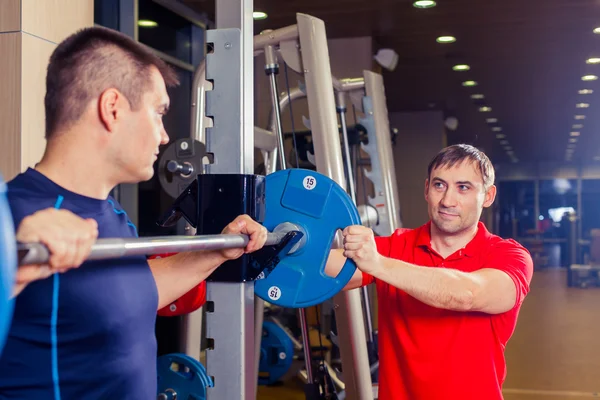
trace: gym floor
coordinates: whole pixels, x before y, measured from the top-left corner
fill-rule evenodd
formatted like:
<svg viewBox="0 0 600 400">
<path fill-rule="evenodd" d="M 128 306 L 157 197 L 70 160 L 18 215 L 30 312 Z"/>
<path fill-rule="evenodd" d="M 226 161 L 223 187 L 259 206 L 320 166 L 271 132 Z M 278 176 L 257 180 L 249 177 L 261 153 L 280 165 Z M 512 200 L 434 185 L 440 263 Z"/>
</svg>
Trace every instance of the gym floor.
<svg viewBox="0 0 600 400">
<path fill-rule="evenodd" d="M 508 376 L 504 386 L 505 400 L 578 400 L 588 398 L 600 398 L 600 289 L 587 289 L 567 288 L 566 283 L 566 271 L 562 269 L 548 269 L 535 272 L 530 293 L 523 306 L 516 331 L 507 347 L 506 356 L 508 368 Z M 279 387 L 259 387 L 259 400 L 305 400 L 298 379 L 292 378 Z"/>
</svg>

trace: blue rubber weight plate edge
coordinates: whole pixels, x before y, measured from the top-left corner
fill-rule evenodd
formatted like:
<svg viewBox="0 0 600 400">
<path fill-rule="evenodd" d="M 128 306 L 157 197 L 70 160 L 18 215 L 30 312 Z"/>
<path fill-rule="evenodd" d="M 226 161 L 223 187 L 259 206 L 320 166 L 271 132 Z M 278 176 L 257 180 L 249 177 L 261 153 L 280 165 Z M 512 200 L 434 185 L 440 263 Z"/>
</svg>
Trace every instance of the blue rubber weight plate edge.
<svg viewBox="0 0 600 400">
<path fill-rule="evenodd" d="M 267 202 L 266 208 L 267 218 L 270 220 L 269 215 L 270 204 L 273 200 L 273 190 L 282 191 L 281 193 L 276 193 L 278 200 L 282 198 L 291 174 L 299 175 L 302 179 L 308 176 L 315 177 L 318 181 L 332 183 L 331 191 L 343 205 L 348 214 L 343 217 L 348 217 L 349 225 L 361 225 L 360 217 L 356 207 L 347 193 L 334 181 L 330 178 L 315 171 L 300 169 L 290 169 L 276 172 L 266 177 Z M 331 298 L 342 290 L 345 285 L 349 282 L 356 270 L 356 266 L 354 262 L 348 259 L 345 263 L 342 269 L 336 278 L 337 283 L 333 289 L 318 295 L 310 300 L 302 301 L 293 300 L 285 297 L 278 299 L 269 298 L 268 292 L 272 286 L 279 286 L 277 279 L 273 279 L 274 274 L 267 276 L 267 278 L 256 281 L 255 286 L 255 292 L 257 296 L 266 301 L 280 306 L 294 308 L 300 308 L 313 306 L 321 303 Z M 309 231 L 308 245 L 301 251 L 310 250 L 310 233 Z M 324 254 L 314 256 L 322 261 L 322 258 L 328 256 Z M 278 223 L 287 222 L 298 222 L 296 221 L 278 221 Z M 323 276 L 322 278 L 328 280 L 333 278 Z M 273 229 L 275 227 L 267 226 L 267 228 Z M 281 203 L 274 206 L 281 207 Z M 311 196 L 307 194 L 307 200 Z M 341 229 L 346 228 L 343 225 Z"/>
<path fill-rule="evenodd" d="M 159 357 L 157 361 L 157 372 L 159 377 L 158 382 L 158 391 L 159 393 L 167 388 L 164 386 L 170 387 L 169 382 L 165 383 L 165 378 L 160 379 L 161 372 L 165 372 L 170 374 L 175 372 L 170 370 L 172 364 L 175 363 L 186 366 L 194 376 L 193 380 L 197 379 L 201 386 L 194 386 L 194 393 L 189 393 L 181 388 L 174 387 L 173 389 L 179 389 L 180 391 L 178 396 L 187 399 L 186 395 L 192 395 L 198 399 L 206 399 L 206 387 L 212 387 L 213 385 L 212 381 L 208 375 L 204 366 L 197 360 L 182 353 L 173 353 L 165 355 Z"/>
<path fill-rule="evenodd" d="M 293 343 L 285 331 L 276 324 L 270 321 L 265 321 L 263 324 L 263 329 L 268 331 L 284 348 L 287 357 L 281 365 L 277 365 L 275 371 L 269 371 L 270 375 L 268 379 L 261 379 L 259 376 L 259 384 L 265 385 L 274 383 L 281 379 L 289 370 L 293 362 L 294 350 Z M 261 343 L 261 348 L 263 344 Z"/>
<path fill-rule="evenodd" d="M 14 225 L 10 209 L 6 195 L 7 187 L 0 175 L 0 278 L 0 355 L 4 347 L 8 330 L 11 324 L 14 303 L 11 298 L 17 265 L 17 254 Z"/>
</svg>

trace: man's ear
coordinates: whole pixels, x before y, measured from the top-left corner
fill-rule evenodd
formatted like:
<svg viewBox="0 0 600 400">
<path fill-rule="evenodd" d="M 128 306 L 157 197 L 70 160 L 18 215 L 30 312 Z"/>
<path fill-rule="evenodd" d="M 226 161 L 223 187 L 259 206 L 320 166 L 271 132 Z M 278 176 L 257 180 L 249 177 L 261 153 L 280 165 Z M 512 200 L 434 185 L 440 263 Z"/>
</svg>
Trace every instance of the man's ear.
<svg viewBox="0 0 600 400">
<path fill-rule="evenodd" d="M 119 108 L 122 108 L 125 98 L 117 89 L 110 88 L 101 93 L 98 102 L 98 113 L 100 121 L 108 131 L 113 131 L 117 123 L 120 112 Z"/>
<path fill-rule="evenodd" d="M 491 206 L 495 200 L 496 195 L 497 193 L 497 189 L 495 185 L 491 185 L 487 190 L 485 194 L 485 199 L 483 205 L 484 208 L 487 208 Z"/>
<path fill-rule="evenodd" d="M 429 180 L 428 177 L 425 181 L 425 191 L 424 193 L 426 202 L 428 199 L 429 184 Z"/>
</svg>

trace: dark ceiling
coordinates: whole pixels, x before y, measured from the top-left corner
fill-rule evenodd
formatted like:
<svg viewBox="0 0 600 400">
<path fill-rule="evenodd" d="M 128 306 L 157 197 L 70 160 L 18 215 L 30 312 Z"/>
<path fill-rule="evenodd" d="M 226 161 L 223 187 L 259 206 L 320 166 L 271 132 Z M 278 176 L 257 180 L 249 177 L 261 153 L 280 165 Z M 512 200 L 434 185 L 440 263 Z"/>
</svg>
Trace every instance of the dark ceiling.
<svg viewBox="0 0 600 400">
<path fill-rule="evenodd" d="M 600 35 L 593 33 L 594 28 L 600 27 L 600 0 L 437 0 L 437 6 L 429 9 L 416 9 L 412 0 L 255 0 L 254 8 L 268 13 L 268 19 L 255 22 L 255 32 L 295 24 L 295 13 L 300 12 L 324 19 L 329 38 L 372 36 L 375 51 L 380 48 L 393 48 L 400 56 L 398 67 L 392 72 L 383 71 L 389 112 L 400 111 L 440 109 L 458 118 L 459 128 L 448 134 L 449 143 L 466 142 L 485 148 L 495 162 L 508 162 L 512 159 L 504 147 L 511 146 L 515 158 L 521 161 L 545 162 L 600 163 L 600 115 L 595 111 L 599 107 L 600 81 L 582 82 L 582 76 L 589 74 L 600 75 L 600 64 L 590 65 L 585 62 L 591 57 L 600 57 Z M 187 5 L 212 17 L 214 13 L 214 0 L 183 0 Z M 566 155 L 572 132 L 579 132 L 572 157 Z M 438 44 L 435 39 L 441 35 L 453 35 L 458 40 L 451 44 Z M 456 72 L 451 69 L 456 64 L 467 64 L 472 68 L 465 72 Z M 463 87 L 462 81 L 477 80 L 478 86 L 470 88 Z M 492 107 L 492 112 L 479 112 L 481 105 Z M 472 100 L 472 94 L 484 94 L 484 100 Z M 581 89 L 593 89 L 593 94 L 578 94 Z M 499 123 L 491 125 L 485 121 L 495 117 Z M 585 115 L 585 120 L 575 120 L 575 114 Z M 589 108 L 576 108 L 579 103 L 589 104 Z M 573 124 L 582 124 L 583 128 L 574 129 Z M 492 131 L 493 126 L 500 128 L 501 132 Z"/>
</svg>

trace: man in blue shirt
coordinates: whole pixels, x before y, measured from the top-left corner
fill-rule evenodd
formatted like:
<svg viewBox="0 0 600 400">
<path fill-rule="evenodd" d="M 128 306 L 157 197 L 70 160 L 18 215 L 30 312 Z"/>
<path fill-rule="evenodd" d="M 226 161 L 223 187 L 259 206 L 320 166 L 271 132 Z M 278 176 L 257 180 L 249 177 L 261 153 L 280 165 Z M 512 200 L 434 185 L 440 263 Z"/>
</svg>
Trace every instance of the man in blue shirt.
<svg viewBox="0 0 600 400">
<path fill-rule="evenodd" d="M 137 236 L 136 229 L 118 203 L 108 194 L 117 184 L 145 181 L 151 178 L 160 145 L 169 142 L 162 120 L 170 105 L 166 87 L 178 84 L 176 75 L 164 62 L 138 43 L 119 33 L 96 27 L 83 30 L 64 40 L 52 54 L 48 68 L 45 100 L 47 145 L 42 161 L 8 183 L 8 197 L 17 230 L 17 239 L 24 242 L 42 242 L 50 248 L 52 255 L 48 266 L 29 266 L 18 269 L 14 315 L 8 339 L 0 358 L 0 399 L 107 399 L 148 400 L 156 397 L 156 342 L 154 327 L 157 310 L 179 298 L 207 277 L 225 261 L 262 248 L 266 239 L 266 229 L 247 216 L 237 217 L 222 233 L 246 233 L 252 238 L 246 248 L 184 253 L 171 257 L 147 261 L 143 255 L 103 261 L 84 261 L 97 238 Z"/>
</svg>

